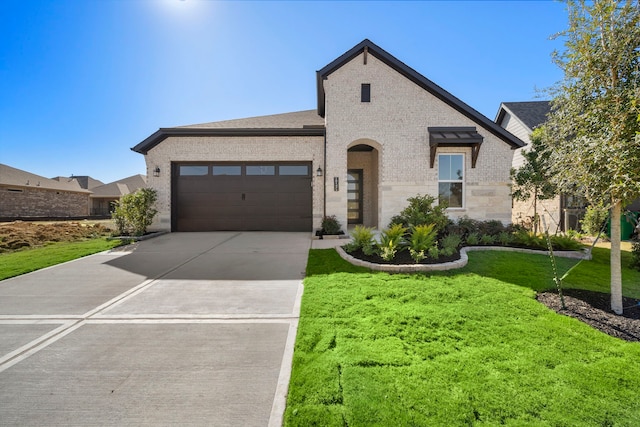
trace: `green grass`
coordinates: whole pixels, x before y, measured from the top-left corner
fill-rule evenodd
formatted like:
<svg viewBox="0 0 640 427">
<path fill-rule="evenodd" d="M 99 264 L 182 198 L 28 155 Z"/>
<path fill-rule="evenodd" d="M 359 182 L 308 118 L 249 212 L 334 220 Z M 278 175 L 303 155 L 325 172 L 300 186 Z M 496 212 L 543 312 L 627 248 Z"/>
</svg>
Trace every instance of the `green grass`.
<svg viewBox="0 0 640 427">
<path fill-rule="evenodd" d="M 556 314 L 535 300 L 535 289 L 545 289 L 552 281 L 537 276 L 549 273 L 541 256 L 493 252 L 472 252 L 469 265 L 462 271 L 428 275 L 394 275 L 370 272 L 343 262 L 333 250 L 312 250 L 310 254 L 285 419 L 286 426 L 494 426 L 635 426 L 640 416 L 639 345 L 612 338 L 572 318 Z M 600 276 L 602 252 L 591 263 L 583 262 L 569 278 L 579 282 L 583 277 Z M 505 255 L 518 255 L 511 262 Z M 569 259 L 567 267 L 576 262 Z"/>
<path fill-rule="evenodd" d="M 106 250 L 113 248 L 121 244 L 121 241 L 115 240 L 108 240 L 104 238 L 75 242 L 67 242 L 53 243 L 46 246 L 9 253 L 0 254 L 0 280 L 2 280 L 61 263 Z"/>
</svg>

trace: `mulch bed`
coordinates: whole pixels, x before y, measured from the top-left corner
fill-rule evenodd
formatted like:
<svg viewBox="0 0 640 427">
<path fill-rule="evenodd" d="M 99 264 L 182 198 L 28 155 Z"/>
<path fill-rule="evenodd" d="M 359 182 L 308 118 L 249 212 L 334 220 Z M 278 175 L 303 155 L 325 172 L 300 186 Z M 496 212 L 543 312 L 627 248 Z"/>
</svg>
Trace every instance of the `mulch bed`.
<svg viewBox="0 0 640 427">
<path fill-rule="evenodd" d="M 623 297 L 623 303 L 624 311 L 622 315 L 615 314 L 610 308 L 610 295 L 591 291 L 572 289 L 564 289 L 564 296 L 566 309 L 562 309 L 560 298 L 556 292 L 547 292 L 538 294 L 537 300 L 558 313 L 575 318 L 611 336 L 634 342 L 640 342 L 640 300 Z"/>
<path fill-rule="evenodd" d="M 434 264 L 450 262 L 460 259 L 460 253 L 458 252 L 451 256 L 447 257 L 439 257 L 438 259 L 428 258 L 423 259 L 420 263 L 417 263 L 411 258 L 409 250 L 405 250 L 397 253 L 393 260 L 389 261 L 386 261 L 377 255 L 365 255 L 360 248 L 358 250 L 347 253 L 355 258 L 373 263 L 382 264 L 392 264 L 396 265 L 415 264 Z"/>
</svg>

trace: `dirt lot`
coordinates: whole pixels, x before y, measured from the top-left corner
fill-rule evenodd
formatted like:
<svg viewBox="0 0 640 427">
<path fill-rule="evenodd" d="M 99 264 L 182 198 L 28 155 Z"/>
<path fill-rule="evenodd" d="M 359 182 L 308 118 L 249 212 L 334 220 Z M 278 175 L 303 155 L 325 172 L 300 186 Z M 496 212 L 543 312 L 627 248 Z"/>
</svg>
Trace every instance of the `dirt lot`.
<svg viewBox="0 0 640 427">
<path fill-rule="evenodd" d="M 26 222 L 20 221 L 0 223 L 0 253 L 9 252 L 24 248 L 41 246 L 49 242 L 71 241 L 75 241 L 111 235 L 113 229 L 115 228 L 110 220 L 99 221 L 92 221 L 84 220 L 82 221 L 40 222 Z"/>
</svg>

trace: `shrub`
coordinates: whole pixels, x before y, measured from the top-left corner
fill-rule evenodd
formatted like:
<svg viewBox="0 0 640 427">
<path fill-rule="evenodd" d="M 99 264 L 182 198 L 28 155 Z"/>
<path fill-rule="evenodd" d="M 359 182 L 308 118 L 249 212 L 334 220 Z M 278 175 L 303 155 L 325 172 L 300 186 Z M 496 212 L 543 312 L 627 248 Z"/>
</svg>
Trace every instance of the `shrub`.
<svg viewBox="0 0 640 427">
<path fill-rule="evenodd" d="M 480 236 L 477 232 L 473 232 L 469 234 L 468 234 L 466 238 L 466 243 L 471 246 L 478 245 L 480 242 Z"/>
<path fill-rule="evenodd" d="M 513 242 L 517 245 L 529 248 L 547 250 L 547 244 L 545 238 L 532 232 L 524 231 L 520 231 L 514 234 Z"/>
<path fill-rule="evenodd" d="M 351 232 L 352 242 L 344 246 L 347 252 L 353 252 L 359 249 L 366 255 L 372 255 L 374 252 L 374 233 L 373 228 L 367 227 L 361 225 L 357 225 Z"/>
<path fill-rule="evenodd" d="M 437 235 L 434 224 L 427 225 L 418 225 L 413 230 L 409 242 L 409 249 L 412 259 L 418 263 L 425 258 L 425 251 L 428 251 L 432 247 L 436 241 Z"/>
<path fill-rule="evenodd" d="M 323 234 L 331 235 L 335 235 L 340 234 L 341 229 L 341 225 L 335 215 L 330 216 L 325 216 L 322 221 L 321 225 Z"/>
<path fill-rule="evenodd" d="M 513 235 L 506 231 L 502 231 L 504 232 L 499 233 L 497 237 L 497 241 L 504 246 L 508 246 L 513 240 Z"/>
<path fill-rule="evenodd" d="M 433 259 L 438 259 L 440 255 L 440 252 L 437 246 L 431 246 L 433 247 L 429 248 L 428 253 L 429 257 Z"/>
<path fill-rule="evenodd" d="M 403 237 L 407 230 L 407 229 L 400 224 L 396 224 L 383 231 L 380 237 L 380 242 L 378 245 L 378 252 L 381 258 L 382 258 L 386 261 L 391 261 L 395 256 L 397 252 L 403 249 L 401 245 Z"/>
<path fill-rule="evenodd" d="M 635 240 L 632 244 L 632 256 L 631 260 L 630 267 L 637 270 L 640 270 L 640 242 L 639 240 Z"/>
<path fill-rule="evenodd" d="M 142 188 L 133 193 L 125 195 L 115 204 L 115 208 L 112 214 L 112 217 L 120 234 L 125 235 L 132 234 L 138 236 L 145 234 L 148 226 L 152 223 L 157 211 L 154 207 L 157 198 L 157 194 L 156 190 L 148 188 Z"/>
<path fill-rule="evenodd" d="M 585 214 L 583 218 L 580 222 L 583 231 L 588 235 L 592 236 L 596 236 L 599 234 L 608 218 L 608 210 L 604 206 L 600 205 L 586 207 Z"/>
<path fill-rule="evenodd" d="M 552 246 L 554 250 L 579 250 L 583 249 L 583 245 L 578 241 L 571 237 L 567 235 L 551 235 L 550 238 Z"/>
<path fill-rule="evenodd" d="M 443 253 L 448 256 L 452 255 L 456 252 L 462 241 L 461 235 L 455 234 L 449 234 L 441 240 L 441 245 Z"/>
<path fill-rule="evenodd" d="M 480 243 L 484 245 L 490 245 L 494 243 L 495 241 L 495 237 L 489 234 L 483 234 L 480 238 Z"/>
<path fill-rule="evenodd" d="M 394 225 L 399 224 L 408 229 L 412 230 L 419 225 L 423 225 L 434 224 L 434 228 L 437 234 L 443 230 L 450 222 L 445 213 L 445 205 L 437 205 L 435 197 L 427 195 L 418 195 L 407 199 L 409 205 L 401 211 L 399 215 L 393 217 L 390 223 L 390 227 Z"/>
</svg>

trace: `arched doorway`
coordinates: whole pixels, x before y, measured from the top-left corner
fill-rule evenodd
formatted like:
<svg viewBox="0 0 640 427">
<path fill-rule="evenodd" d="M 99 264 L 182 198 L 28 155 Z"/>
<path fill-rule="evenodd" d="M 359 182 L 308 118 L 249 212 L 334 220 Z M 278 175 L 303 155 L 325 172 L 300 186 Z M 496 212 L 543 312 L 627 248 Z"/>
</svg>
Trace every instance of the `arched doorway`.
<svg viewBox="0 0 640 427">
<path fill-rule="evenodd" d="M 378 195 L 379 171 L 379 144 L 373 140 L 361 139 L 353 142 L 349 145 L 347 153 L 347 219 L 350 226 L 361 224 L 370 227 L 378 227 L 379 210 Z"/>
</svg>

